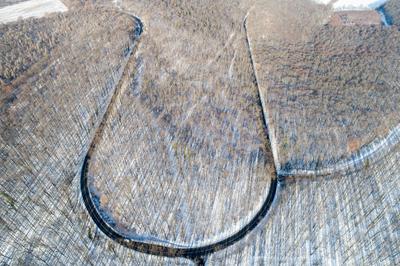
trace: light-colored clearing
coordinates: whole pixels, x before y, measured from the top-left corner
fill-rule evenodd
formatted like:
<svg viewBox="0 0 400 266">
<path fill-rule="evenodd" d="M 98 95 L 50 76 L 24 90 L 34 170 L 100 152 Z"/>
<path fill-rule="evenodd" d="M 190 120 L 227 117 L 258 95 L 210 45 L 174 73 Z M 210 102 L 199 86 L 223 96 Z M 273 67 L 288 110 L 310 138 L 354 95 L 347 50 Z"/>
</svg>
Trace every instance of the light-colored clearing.
<svg viewBox="0 0 400 266">
<path fill-rule="evenodd" d="M 0 23 L 7 23 L 15 21 L 21 18 L 25 19 L 31 17 L 41 17 L 49 13 L 58 12 L 64 12 L 69 9 L 59 0 L 31 0 L 24 2 L 4 7 L 0 9 Z"/>
<path fill-rule="evenodd" d="M 381 6 L 387 2 L 387 0 L 312 0 L 315 2 L 319 4 L 326 4 L 324 5 L 332 4 L 334 10 L 368 10 L 375 9 Z"/>
<path fill-rule="evenodd" d="M 375 9 L 381 6 L 387 2 L 386 0 L 339 0 L 333 4 L 333 8 L 336 10 L 362 10 Z"/>
</svg>

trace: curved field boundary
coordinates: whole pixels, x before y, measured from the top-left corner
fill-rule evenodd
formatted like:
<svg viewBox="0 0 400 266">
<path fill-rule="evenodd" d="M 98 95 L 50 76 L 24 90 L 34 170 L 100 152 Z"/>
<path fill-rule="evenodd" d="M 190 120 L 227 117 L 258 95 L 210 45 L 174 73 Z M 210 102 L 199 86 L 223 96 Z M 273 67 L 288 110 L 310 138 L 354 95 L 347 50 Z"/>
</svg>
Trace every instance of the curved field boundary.
<svg viewBox="0 0 400 266">
<path fill-rule="evenodd" d="M 393 128 L 386 137 L 382 138 L 378 138 L 374 141 L 346 159 L 339 162 L 326 167 L 311 169 L 292 169 L 288 170 L 280 169 L 278 171 L 279 175 L 284 176 L 293 176 L 316 175 L 325 175 L 337 173 L 341 173 L 360 169 L 370 164 L 370 163 L 374 163 L 385 157 L 396 145 L 400 143 L 400 124 Z"/>
<path fill-rule="evenodd" d="M 194 260 L 198 264 L 203 264 L 204 260 L 200 257 L 227 248 L 245 237 L 250 232 L 265 218 L 275 199 L 278 185 L 278 179 L 273 175 L 268 193 L 264 202 L 259 210 L 253 218 L 244 226 L 234 234 L 224 239 L 217 241 L 214 243 L 198 247 L 182 246 L 166 246 L 165 243 L 169 243 L 167 240 L 151 239 L 151 243 L 137 238 L 124 235 L 118 232 L 104 220 L 96 207 L 91 195 L 87 174 L 91 157 L 94 151 L 99 138 L 104 130 L 105 123 L 110 115 L 111 109 L 115 100 L 120 94 L 120 85 L 124 78 L 129 73 L 124 73 L 113 95 L 92 142 L 83 163 L 81 171 L 81 178 L 80 183 L 82 196 L 85 206 L 94 222 L 101 231 L 107 236 L 118 243 L 126 247 L 140 252 L 158 256 L 175 257 L 181 257 Z M 128 14 L 134 18 L 137 23 L 135 34 L 137 38 L 143 33 L 143 25 L 140 18 Z M 135 52 L 131 51 L 130 57 Z M 261 99 L 259 104 L 262 105 Z"/>
</svg>

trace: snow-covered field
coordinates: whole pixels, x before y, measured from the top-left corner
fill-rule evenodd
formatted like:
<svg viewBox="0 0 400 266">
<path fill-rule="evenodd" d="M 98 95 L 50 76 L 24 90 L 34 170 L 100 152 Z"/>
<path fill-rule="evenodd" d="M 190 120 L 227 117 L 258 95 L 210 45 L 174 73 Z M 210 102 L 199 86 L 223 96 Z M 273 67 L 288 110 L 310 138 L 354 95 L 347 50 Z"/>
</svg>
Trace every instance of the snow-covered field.
<svg viewBox="0 0 400 266">
<path fill-rule="evenodd" d="M 20 3 L 0 8 L 0 23 L 7 23 L 15 21 L 19 18 L 23 18 L 23 19 L 31 17 L 41 17 L 48 13 L 59 12 L 64 12 L 69 9 L 59 0 L 31 0 Z"/>
<path fill-rule="evenodd" d="M 387 2 L 387 0 L 335 0 L 337 1 L 331 0 L 314 0 L 314 2 L 327 5 L 327 4 L 332 3 L 335 10 L 364 10 L 375 9 L 381 6 Z"/>
<path fill-rule="evenodd" d="M 337 10 L 360 10 L 371 9 L 375 9 L 383 5 L 388 0 L 338 0 L 333 4 L 333 8 Z"/>
</svg>

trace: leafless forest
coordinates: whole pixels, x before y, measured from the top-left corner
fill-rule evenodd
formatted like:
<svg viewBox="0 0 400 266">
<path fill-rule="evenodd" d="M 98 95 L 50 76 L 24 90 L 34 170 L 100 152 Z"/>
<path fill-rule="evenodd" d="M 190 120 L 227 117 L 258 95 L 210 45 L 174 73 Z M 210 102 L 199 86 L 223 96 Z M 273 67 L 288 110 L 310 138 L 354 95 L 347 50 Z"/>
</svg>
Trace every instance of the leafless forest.
<svg viewBox="0 0 400 266">
<path fill-rule="evenodd" d="M 390 0 L 382 7 L 392 25 L 362 24 L 332 25 L 332 5 L 317 4 L 311 0 L 153 0 L 63 0 L 69 11 L 0 25 L 0 265 L 190 265 L 195 264 L 222 265 L 333 264 L 396 265 L 400 263 L 399 201 L 400 81 L 400 0 Z M 245 236 L 229 247 L 217 246 L 214 251 L 200 257 L 172 258 L 151 255 L 127 248 L 105 234 L 88 211 L 82 196 L 82 167 L 88 161 L 87 177 L 90 197 L 101 217 L 113 230 L 137 241 L 161 243 L 167 247 L 197 248 L 226 239 L 242 229 L 256 217 L 268 197 L 274 182 L 279 181 L 271 209 Z M 0 7 L 16 4 L 20 0 L 5 0 Z"/>
<path fill-rule="evenodd" d="M 313 25 L 304 31 L 300 23 L 290 24 L 289 19 L 276 15 L 281 11 L 297 16 L 297 20 L 302 21 L 302 17 L 310 8 L 306 5 L 285 7 L 285 0 L 279 6 L 272 1 L 261 1 L 260 7 L 253 12 L 260 13 L 250 17 L 249 26 L 254 29 L 250 34 L 255 61 L 258 68 L 257 73 L 259 79 L 272 134 L 273 142 L 276 147 L 282 171 L 323 168 L 341 161 L 368 147 L 370 143 L 387 136 L 399 125 L 400 100 L 399 85 L 399 30 L 396 26 L 388 27 L 377 25 L 331 26 L 320 14 L 327 12 L 322 8 L 316 9 L 308 16 L 306 25 Z M 271 17 L 267 24 L 261 24 L 257 21 L 264 16 Z"/>
</svg>

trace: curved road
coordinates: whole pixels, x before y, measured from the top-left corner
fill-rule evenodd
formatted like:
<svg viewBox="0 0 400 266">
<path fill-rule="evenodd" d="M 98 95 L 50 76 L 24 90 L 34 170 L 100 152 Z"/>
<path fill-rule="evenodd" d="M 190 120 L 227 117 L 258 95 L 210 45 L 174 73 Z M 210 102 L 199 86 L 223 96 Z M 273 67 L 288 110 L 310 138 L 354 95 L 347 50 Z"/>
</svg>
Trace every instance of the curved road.
<svg viewBox="0 0 400 266">
<path fill-rule="evenodd" d="M 81 178 L 80 182 L 82 195 L 84 203 L 91 217 L 100 230 L 106 235 L 118 243 L 128 248 L 141 252 L 153 255 L 171 257 L 181 257 L 191 259 L 200 265 L 204 264 L 203 256 L 221 250 L 230 246 L 242 239 L 260 223 L 267 214 L 273 202 L 276 195 L 278 183 L 278 179 L 275 175 L 272 179 L 268 194 L 265 201 L 260 209 L 248 224 L 247 224 L 236 233 L 224 239 L 208 245 L 197 247 L 172 247 L 163 245 L 161 240 L 159 243 L 149 243 L 125 236 L 114 229 L 102 218 L 94 203 L 90 192 L 87 175 L 91 156 L 94 150 L 99 137 L 102 134 L 105 122 L 109 114 L 110 108 L 113 104 L 118 93 L 118 86 L 113 95 L 93 140 L 84 161 L 81 171 Z M 143 31 L 143 25 L 140 18 L 131 15 L 137 23 L 135 30 L 135 37 L 138 38 Z M 124 70 L 122 78 L 127 75 Z M 135 52 L 132 50 L 130 56 Z M 266 121 L 265 117 L 262 118 Z"/>
</svg>

